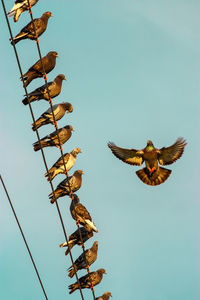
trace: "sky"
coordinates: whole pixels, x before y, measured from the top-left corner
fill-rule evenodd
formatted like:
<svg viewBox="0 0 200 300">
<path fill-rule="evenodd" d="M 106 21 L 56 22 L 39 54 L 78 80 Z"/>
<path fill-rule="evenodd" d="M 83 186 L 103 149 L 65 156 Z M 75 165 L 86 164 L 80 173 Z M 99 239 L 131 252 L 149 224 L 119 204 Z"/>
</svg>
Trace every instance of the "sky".
<svg viewBox="0 0 200 300">
<path fill-rule="evenodd" d="M 65 74 L 67 81 L 63 83 L 62 92 L 52 103 L 67 101 L 73 104 L 75 111 L 58 122 L 60 127 L 71 124 L 75 130 L 71 138 L 63 147 L 66 153 L 77 147 L 83 149 L 69 175 L 79 168 L 84 171 L 82 187 L 77 193 L 81 201 L 89 210 L 99 232 L 84 245 L 89 249 L 96 239 L 99 243 L 98 259 L 91 267 L 92 271 L 105 267 L 107 274 L 95 289 L 96 297 L 110 290 L 114 299 L 139 300 L 195 300 L 199 299 L 199 188 L 199 160 L 198 156 L 199 142 L 199 69 L 200 45 L 199 40 L 200 28 L 199 13 L 200 5 L 198 1 L 174 0 L 100 0 L 58 0 L 41 0 L 33 8 L 33 18 L 40 17 L 45 10 L 53 12 L 46 31 L 40 38 L 40 45 L 43 57 L 50 51 L 57 51 L 59 55 L 55 69 L 47 77 L 51 81 L 60 73 Z M 28 108 L 21 104 L 24 93 L 13 49 L 9 42 L 9 36 L 2 8 L 0 12 L 1 24 L 0 70 L 1 92 L 0 129 L 0 172 L 5 182 L 35 260 L 49 299 L 80 299 L 78 290 L 69 296 L 67 286 L 76 280 L 67 277 L 67 269 L 71 264 L 70 259 L 59 246 L 65 240 L 55 205 L 49 203 L 50 186 L 44 177 L 45 170 L 40 152 L 33 152 L 32 144 L 38 139 L 31 129 L 32 119 Z M 37 300 L 44 299 L 41 289 L 2 187 L 0 191 L 0 235 L 1 239 L 0 256 L 0 299 Z M 165 183 L 156 187 L 146 186 L 134 173 L 140 168 L 124 164 L 113 156 L 106 143 L 111 140 L 121 147 L 141 149 L 145 147 L 147 140 L 151 139 L 157 148 L 172 145 L 180 135 L 189 142 L 181 159 L 169 167 L 173 172 Z M 24 72 L 39 59 L 35 42 L 26 39 L 16 45 Z M 77 229 L 69 213 L 70 199 L 65 197 L 58 199 L 68 236 Z M 23 13 L 17 23 L 10 19 L 14 36 L 31 20 L 28 13 Z M 49 168 L 61 155 L 57 148 L 44 148 Z M 31 105 L 37 119 L 48 107 L 48 103 L 42 100 Z M 55 130 L 51 124 L 39 129 L 40 137 L 44 136 Z M 28 92 L 44 84 L 43 79 L 37 79 L 28 86 Z M 81 253 L 81 248 L 77 246 L 71 251 L 75 260 Z M 53 181 L 55 187 L 64 179 L 64 175 L 59 175 Z M 85 298 L 92 299 L 91 290 L 83 290 Z M 6 0 L 7 12 L 13 5 L 13 1 Z M 86 274 L 84 270 L 79 272 L 80 276 Z"/>
</svg>

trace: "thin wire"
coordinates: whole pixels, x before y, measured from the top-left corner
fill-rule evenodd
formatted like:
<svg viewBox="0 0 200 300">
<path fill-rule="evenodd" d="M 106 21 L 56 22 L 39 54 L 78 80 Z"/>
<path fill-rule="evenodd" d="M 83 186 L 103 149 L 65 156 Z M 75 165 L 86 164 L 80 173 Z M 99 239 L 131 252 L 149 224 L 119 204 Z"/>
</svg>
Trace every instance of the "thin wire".
<svg viewBox="0 0 200 300">
<path fill-rule="evenodd" d="M 39 41 L 36 30 L 34 22 L 33 14 L 31 8 L 30 1 L 28 0 L 28 6 L 29 12 L 35 33 L 36 43 L 39 56 L 43 71 L 43 76 L 47 90 L 48 97 L 49 99 L 49 103 L 53 117 L 53 121 L 58 139 L 59 146 L 64 167 L 65 171 L 66 178 L 68 179 L 69 177 L 64 158 L 63 149 L 61 145 L 60 139 L 58 131 L 58 127 L 57 122 L 55 118 L 55 115 L 53 110 L 52 101 L 49 90 L 47 79 L 47 74 L 46 74 L 43 62 L 40 48 Z M 83 251 L 86 264 L 87 264 L 87 260 L 85 254 L 85 247 L 83 241 L 82 235 L 79 224 L 76 222 L 78 228 L 81 241 L 82 245 L 82 249 Z M 70 184 L 69 185 L 69 197 L 73 200 L 72 192 Z M 94 300 L 96 299 L 94 291 L 93 284 L 91 290 L 92 291 Z M 76 219 L 77 218 L 77 214 L 76 212 L 74 203 L 72 202 L 74 207 L 75 215 Z M 88 275 L 90 272 L 90 270 L 88 265 L 87 269 Z"/>
<path fill-rule="evenodd" d="M 6 187 L 2 177 L 0 173 L 0 179 L 2 184 L 8 200 L 13 213 L 15 218 L 20 231 L 25 244 L 31 260 L 37 276 L 39 281 L 45 297 L 48 300 L 48 298 L 45 291 L 44 287 L 37 268 L 31 252 L 26 239 L 21 226 L 16 213 L 14 208 L 10 197 L 8 193 L 8 191 Z"/>
<path fill-rule="evenodd" d="M 9 21 L 7 16 L 4 0 L 1 0 L 4 12 L 10 35 L 14 50 L 17 62 L 19 68 L 20 74 L 22 78 L 24 90 L 29 103 L 29 107 L 34 124 L 35 126 L 36 124 L 36 123 L 32 108 L 30 103 L 29 96 L 27 90 L 26 86 L 25 88 L 25 83 L 23 78 L 23 74 L 17 51 L 15 45 L 13 38 L 12 32 Z M 66 241 L 69 248 L 69 252 L 73 267 L 74 267 L 74 262 L 69 245 L 67 236 L 62 217 L 57 200 L 55 194 L 54 188 L 51 180 L 50 179 L 50 183 L 53 194 L 55 198 L 56 205 L 59 216 L 63 230 Z M 41 141 L 38 130 L 36 128 L 36 132 L 39 143 L 41 150 L 42 155 L 45 167 L 48 174 L 49 175 L 48 167 L 47 164 L 43 149 L 41 146 Z M 75 274 L 79 288 L 82 300 L 84 300 L 84 299 L 78 276 L 76 271 L 75 269 Z"/>
</svg>

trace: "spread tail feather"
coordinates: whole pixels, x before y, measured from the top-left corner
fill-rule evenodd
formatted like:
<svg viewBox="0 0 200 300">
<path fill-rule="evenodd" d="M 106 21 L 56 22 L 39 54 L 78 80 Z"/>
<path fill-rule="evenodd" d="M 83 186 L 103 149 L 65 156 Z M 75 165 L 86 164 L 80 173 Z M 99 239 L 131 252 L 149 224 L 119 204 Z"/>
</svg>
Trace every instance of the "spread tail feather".
<svg viewBox="0 0 200 300">
<path fill-rule="evenodd" d="M 146 184 L 148 185 L 155 186 L 161 184 L 167 180 L 170 175 L 172 171 L 168 169 L 160 167 L 155 171 L 151 174 L 149 172 L 147 168 L 146 167 L 142 169 L 141 169 L 136 172 L 137 176 Z"/>
</svg>

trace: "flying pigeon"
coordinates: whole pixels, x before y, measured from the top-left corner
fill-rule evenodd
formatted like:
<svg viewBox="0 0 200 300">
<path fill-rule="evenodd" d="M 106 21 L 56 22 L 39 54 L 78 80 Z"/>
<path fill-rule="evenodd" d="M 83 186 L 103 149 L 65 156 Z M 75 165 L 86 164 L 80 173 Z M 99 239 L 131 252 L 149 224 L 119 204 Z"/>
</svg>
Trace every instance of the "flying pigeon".
<svg viewBox="0 0 200 300">
<path fill-rule="evenodd" d="M 46 74 L 47 74 L 54 69 L 54 68 L 56 64 L 56 58 L 58 57 L 58 53 L 54 51 L 52 51 L 42 58 L 42 64 L 40 59 L 32 66 L 29 69 L 22 77 L 21 80 L 24 79 L 25 83 L 25 87 L 26 87 L 30 84 L 32 80 L 38 78 L 43 77 L 44 72 L 43 71 L 43 66 Z"/>
<path fill-rule="evenodd" d="M 57 131 L 55 131 L 50 134 L 46 136 L 40 140 L 41 142 L 41 148 L 39 141 L 38 141 L 33 144 L 34 148 L 34 151 L 37 151 L 41 149 L 42 148 L 46 147 L 55 146 L 59 148 L 60 147 L 58 138 L 57 133 Z M 72 134 L 73 128 L 71 125 L 68 125 L 62 128 L 58 129 L 58 133 L 61 145 L 62 145 L 70 138 Z"/>
<path fill-rule="evenodd" d="M 82 289 L 87 288 L 93 288 L 91 287 L 95 286 L 100 283 L 103 277 L 103 274 L 107 274 L 106 273 L 105 269 L 100 269 L 98 270 L 90 273 L 80 278 L 79 279 L 80 285 Z M 77 281 L 76 283 L 70 285 L 69 287 L 70 291 L 69 294 L 71 294 L 76 290 L 79 288 Z"/>
<path fill-rule="evenodd" d="M 28 0 L 16 0 L 14 5 L 12 9 L 8 12 L 8 16 L 10 17 L 14 15 L 14 22 L 17 22 L 21 14 L 22 13 L 27 10 L 28 10 L 29 4 L 28 5 Z M 34 6 L 38 1 L 39 0 L 29 0 L 30 6 Z"/>
<path fill-rule="evenodd" d="M 46 111 L 37 119 L 35 123 L 32 124 L 32 130 L 34 131 L 44 125 L 50 124 L 54 124 L 54 120 L 52 112 L 53 109 L 54 116 L 56 121 L 60 120 L 65 114 L 66 112 L 69 113 L 73 112 L 73 106 L 69 103 L 67 102 L 63 103 L 65 102 L 58 104 L 52 106 L 52 109 L 50 108 Z"/>
<path fill-rule="evenodd" d="M 69 241 L 68 239 L 69 246 L 70 247 L 66 250 L 65 255 L 68 255 L 69 251 L 70 250 L 76 245 L 82 245 L 82 241 L 84 243 L 93 236 L 93 231 L 89 232 L 83 227 L 81 227 L 78 229 L 73 233 L 69 236 Z M 67 242 L 60 244 L 59 247 L 67 247 Z M 80 234 L 79 232 L 80 229 Z M 81 237 L 80 235 L 81 232 Z"/>
<path fill-rule="evenodd" d="M 106 292 L 101 296 L 94 299 L 98 300 L 109 300 L 109 298 L 113 296 L 112 295 L 108 290 L 107 292 Z"/>
<path fill-rule="evenodd" d="M 85 207 L 80 202 L 79 197 L 75 194 L 73 194 L 73 195 L 70 207 L 70 211 L 73 219 L 78 223 L 82 225 L 86 228 L 86 230 L 90 231 L 94 230 L 92 231 L 98 232 L 98 231 L 89 213 Z"/>
<path fill-rule="evenodd" d="M 82 170 L 78 170 L 74 172 L 73 176 L 70 176 L 62 181 L 57 187 L 55 191 L 55 193 L 56 199 L 57 199 L 66 195 L 70 195 L 70 193 L 77 192 L 75 191 L 79 190 L 82 184 L 82 176 L 83 172 Z M 52 205 L 55 201 L 54 195 L 52 192 L 49 196 L 49 200 L 50 198 L 51 200 Z"/>
<path fill-rule="evenodd" d="M 63 160 L 62 156 L 58 159 L 54 165 L 48 170 L 50 171 L 46 173 L 45 174 L 45 178 L 46 176 L 48 181 L 53 180 L 53 178 L 57 175 L 62 173 L 63 175 L 65 172 L 65 167 L 68 172 L 74 165 L 76 161 L 77 155 L 82 152 L 80 148 L 76 148 L 73 150 L 69 153 L 64 154 L 64 156 L 65 166 L 64 168 Z M 49 176 L 48 174 L 49 173 Z"/>
<path fill-rule="evenodd" d="M 41 17 L 33 20 L 35 26 L 34 27 L 32 21 L 25 26 L 13 39 L 13 42 L 10 38 L 11 42 L 11 44 L 16 44 L 20 41 L 24 39 L 28 39 L 35 40 L 46 30 L 48 22 L 48 20 L 52 15 L 52 13 L 50 12 L 45 12 Z M 35 35 L 35 31 L 36 29 L 36 33 Z"/>
<path fill-rule="evenodd" d="M 76 270 L 76 272 L 79 270 L 88 268 L 91 265 L 96 261 L 97 257 L 98 246 L 98 242 L 96 241 L 95 241 L 90 249 L 87 250 L 78 257 L 74 263 L 74 267 L 73 265 L 69 268 L 68 269 L 68 275 L 71 279 L 74 275 Z"/>
<path fill-rule="evenodd" d="M 137 176 L 146 184 L 154 186 L 162 183 L 167 180 L 170 175 L 172 171 L 168 169 L 160 167 L 158 164 L 163 165 L 168 165 L 173 163 L 182 156 L 183 152 L 184 152 L 184 148 L 187 144 L 185 140 L 181 137 L 179 137 L 174 144 L 169 147 L 164 147 L 160 149 L 155 148 L 152 141 L 147 141 L 147 145 L 144 149 L 140 150 L 132 149 L 127 149 L 121 148 L 110 142 L 108 145 L 114 155 L 121 160 L 126 163 L 139 166 L 145 161 L 146 167 L 141 169 L 136 172 Z"/>
<path fill-rule="evenodd" d="M 38 88 L 29 94 L 28 94 L 30 103 L 31 102 L 33 102 L 37 100 L 43 99 L 49 101 L 49 96 L 50 93 L 50 97 L 53 98 L 59 95 L 61 91 L 62 85 L 62 81 L 67 79 L 65 77 L 63 74 L 59 74 L 54 80 L 53 82 L 49 82 L 48 85 L 48 89 L 47 91 L 47 89 L 46 84 Z M 22 101 L 23 104 L 26 105 L 29 103 L 27 97 L 25 97 Z M 48 94 L 48 90 L 50 91 L 49 92 L 49 94 Z"/>
</svg>

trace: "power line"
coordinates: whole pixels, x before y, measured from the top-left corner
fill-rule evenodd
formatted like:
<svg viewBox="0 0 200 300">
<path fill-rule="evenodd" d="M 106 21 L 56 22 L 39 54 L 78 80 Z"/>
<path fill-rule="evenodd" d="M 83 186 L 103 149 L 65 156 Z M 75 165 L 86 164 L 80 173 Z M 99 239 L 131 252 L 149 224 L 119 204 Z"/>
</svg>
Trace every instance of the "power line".
<svg viewBox="0 0 200 300">
<path fill-rule="evenodd" d="M 23 78 L 23 74 L 19 58 L 16 48 L 13 38 L 13 36 L 9 21 L 7 15 L 4 0 L 1 0 L 6 20 L 10 35 L 14 50 L 17 62 L 21 77 L 22 77 L 23 85 L 27 99 L 28 99 L 29 107 L 34 124 L 36 125 L 35 119 L 32 108 L 30 103 L 29 96 L 27 90 L 26 86 L 25 88 L 25 83 Z M 69 252 L 73 267 L 74 267 L 74 262 L 69 245 L 67 236 L 62 217 L 57 200 L 56 198 L 54 188 L 51 180 L 50 178 L 50 183 L 53 194 L 56 200 L 55 200 L 58 213 L 61 223 L 66 241 L 69 248 Z M 41 150 L 42 156 L 46 170 L 49 176 L 49 174 L 48 168 L 47 164 L 43 149 L 41 146 L 41 140 L 38 131 L 36 127 L 36 132 L 38 140 Z M 82 300 L 84 300 L 84 299 L 78 276 L 76 271 L 75 269 L 75 274 L 78 284 Z M 58 134 L 58 138 L 59 140 L 59 136 Z M 30 7 L 30 2 L 29 5 Z"/>
<path fill-rule="evenodd" d="M 43 292 L 46 299 L 47 300 L 48 300 L 48 298 L 45 291 L 44 287 L 37 268 L 31 252 L 26 239 L 21 226 L 16 213 L 14 208 L 10 197 L 8 193 L 8 191 L 6 187 L 2 177 L 0 173 L 0 179 L 5 192 L 11 208 L 15 218 L 20 231 L 25 244 L 31 260 L 37 276 L 41 286 Z"/>
</svg>

